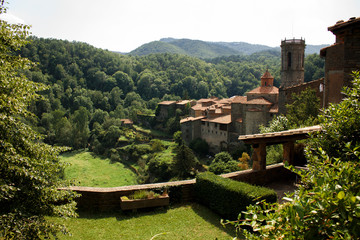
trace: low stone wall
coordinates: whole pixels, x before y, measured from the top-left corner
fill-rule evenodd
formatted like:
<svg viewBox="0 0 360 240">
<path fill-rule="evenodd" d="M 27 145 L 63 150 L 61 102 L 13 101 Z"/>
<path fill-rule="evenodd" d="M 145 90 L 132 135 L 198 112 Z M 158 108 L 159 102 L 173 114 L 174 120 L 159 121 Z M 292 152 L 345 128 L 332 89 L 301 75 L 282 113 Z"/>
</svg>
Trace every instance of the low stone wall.
<svg viewBox="0 0 360 240">
<path fill-rule="evenodd" d="M 77 200 L 79 210 L 84 211 L 111 211 L 120 209 L 120 197 L 129 195 L 138 190 L 152 190 L 169 188 L 170 202 L 174 202 L 175 199 L 178 202 L 186 202 L 194 200 L 194 190 L 195 179 L 189 180 L 161 183 L 128 186 L 108 188 L 82 187 L 76 187 L 76 186 L 69 188 L 74 191 L 82 195 Z M 265 185 L 275 181 L 295 179 L 295 174 L 285 168 L 282 163 L 269 166 L 263 171 L 246 170 L 222 175 L 221 176 L 239 181 L 242 181 L 257 185 Z"/>
</svg>

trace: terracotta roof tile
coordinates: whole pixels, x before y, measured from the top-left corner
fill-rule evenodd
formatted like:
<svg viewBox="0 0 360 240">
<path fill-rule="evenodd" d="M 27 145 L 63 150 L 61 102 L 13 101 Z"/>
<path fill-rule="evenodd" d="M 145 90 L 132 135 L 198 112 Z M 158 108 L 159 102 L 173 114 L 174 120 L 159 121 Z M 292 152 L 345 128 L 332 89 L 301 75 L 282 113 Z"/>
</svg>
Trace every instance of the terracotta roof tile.
<svg viewBox="0 0 360 240">
<path fill-rule="evenodd" d="M 247 93 L 252 94 L 277 94 L 279 93 L 279 89 L 277 87 L 273 86 L 269 87 L 270 86 L 261 86 L 259 87 L 254 89 Z"/>
<path fill-rule="evenodd" d="M 207 119 L 209 118 L 203 119 L 202 120 L 202 121 L 211 122 L 225 124 L 230 124 L 231 122 L 231 115 L 225 115 L 215 118 Z"/>
<path fill-rule="evenodd" d="M 163 101 L 158 104 L 160 105 L 169 105 L 174 104 L 177 102 L 175 101 Z"/>
<path fill-rule="evenodd" d="M 198 104 L 194 105 L 191 109 L 192 109 L 196 111 L 197 110 L 203 110 L 204 111 L 209 107 L 205 106 L 204 107 L 200 104 Z"/>
<path fill-rule="evenodd" d="M 183 123 L 191 121 L 193 121 L 199 120 L 206 117 L 204 116 L 200 116 L 198 117 L 188 117 L 180 120 L 180 124 Z"/>
<path fill-rule="evenodd" d="M 272 77 L 272 76 L 268 70 L 266 70 L 266 71 L 261 78 L 262 79 L 272 79 L 275 77 Z"/>
<path fill-rule="evenodd" d="M 175 103 L 178 105 L 185 105 L 192 102 L 190 101 L 192 100 L 182 100 Z"/>
<path fill-rule="evenodd" d="M 272 103 L 264 98 L 262 97 L 260 98 L 258 98 L 247 101 L 246 104 L 262 105 L 272 105 Z"/>
<path fill-rule="evenodd" d="M 246 103 L 247 101 L 247 97 L 245 96 L 236 96 L 232 98 L 232 102 L 235 103 Z"/>
</svg>

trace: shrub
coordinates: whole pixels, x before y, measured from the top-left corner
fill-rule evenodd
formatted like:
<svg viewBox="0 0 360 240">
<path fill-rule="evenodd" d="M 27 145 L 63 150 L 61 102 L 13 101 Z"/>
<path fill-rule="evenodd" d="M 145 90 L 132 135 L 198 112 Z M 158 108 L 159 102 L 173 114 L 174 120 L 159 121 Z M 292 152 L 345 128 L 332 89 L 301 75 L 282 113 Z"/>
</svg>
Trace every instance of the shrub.
<svg viewBox="0 0 360 240">
<path fill-rule="evenodd" d="M 238 162 L 234 160 L 228 152 L 221 152 L 217 154 L 216 154 L 214 159 L 212 163 L 211 163 L 208 170 L 216 174 L 228 173 L 241 170 L 242 169 L 238 166 Z"/>
<path fill-rule="evenodd" d="M 196 196 L 199 202 L 205 205 L 222 216 L 231 219 L 236 219 L 238 215 L 241 211 L 245 210 L 248 205 L 253 204 L 259 201 L 264 200 L 271 202 L 277 202 L 277 196 L 274 191 L 264 187 L 254 186 L 246 183 L 224 178 L 209 172 L 203 173 L 197 175 L 195 187 Z"/>
</svg>

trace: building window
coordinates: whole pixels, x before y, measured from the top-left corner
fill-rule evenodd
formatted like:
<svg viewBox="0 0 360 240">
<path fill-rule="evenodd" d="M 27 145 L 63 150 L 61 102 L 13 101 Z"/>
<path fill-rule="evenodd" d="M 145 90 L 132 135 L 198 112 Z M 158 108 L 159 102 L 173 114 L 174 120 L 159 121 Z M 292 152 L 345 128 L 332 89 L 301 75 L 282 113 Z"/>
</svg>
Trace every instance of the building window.
<svg viewBox="0 0 360 240">
<path fill-rule="evenodd" d="M 215 123 L 215 128 L 217 128 L 217 123 Z"/>
<path fill-rule="evenodd" d="M 288 52 L 287 61 L 288 59 L 288 67 L 291 67 L 292 62 L 290 61 L 292 60 L 291 57 L 291 52 Z"/>
<path fill-rule="evenodd" d="M 227 125 L 225 124 L 220 124 L 220 125 L 219 129 L 225 131 L 227 131 Z"/>
<path fill-rule="evenodd" d="M 205 122 L 202 121 L 202 123 L 201 121 L 202 125 L 205 125 Z"/>
</svg>

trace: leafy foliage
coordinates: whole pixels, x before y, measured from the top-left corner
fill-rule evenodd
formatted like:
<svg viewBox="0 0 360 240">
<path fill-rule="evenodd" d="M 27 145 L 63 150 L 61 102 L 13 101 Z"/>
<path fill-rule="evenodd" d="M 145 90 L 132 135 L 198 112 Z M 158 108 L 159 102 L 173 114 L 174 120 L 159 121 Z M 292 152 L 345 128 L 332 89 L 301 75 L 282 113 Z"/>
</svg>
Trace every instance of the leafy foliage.
<svg viewBox="0 0 360 240">
<path fill-rule="evenodd" d="M 359 186 L 360 176 L 359 155 L 360 144 L 359 139 L 360 109 L 359 105 L 360 87 L 360 76 L 356 73 L 352 88 L 347 88 L 343 91 L 346 97 L 340 104 L 331 104 L 319 118 L 323 130 L 313 136 L 307 149 L 309 171 L 295 171 L 301 176 L 302 182 L 296 194 L 285 198 L 288 202 L 282 205 L 276 204 L 263 204 L 250 206 L 241 216 L 245 220 L 235 224 L 239 231 L 241 226 L 250 226 L 254 232 L 242 230 L 247 239 L 358 239 L 360 235 L 360 190 Z"/>
<path fill-rule="evenodd" d="M 238 162 L 234 160 L 228 152 L 221 152 L 217 154 L 216 153 L 215 157 L 209 167 L 209 171 L 214 173 L 217 174 L 228 173 L 241 170 L 241 169 Z"/>
<path fill-rule="evenodd" d="M 182 179 L 185 179 L 190 177 L 194 177 L 196 173 L 196 167 L 198 163 L 198 160 L 190 148 L 184 144 L 181 145 L 176 148 L 176 155 L 174 159 L 174 164 L 173 168 L 176 175 Z"/>
<path fill-rule="evenodd" d="M 257 201 L 265 199 L 269 202 L 276 202 L 277 198 L 276 193 L 272 190 L 262 187 L 256 186 L 222 177 L 210 172 L 197 174 L 195 188 L 196 196 L 199 201 L 222 216 L 232 219 L 236 219 L 240 211 L 245 210 L 248 205 L 253 204 Z"/>
<path fill-rule="evenodd" d="M 319 113 L 320 105 L 320 101 L 316 94 L 316 90 L 308 88 L 303 91 L 299 94 L 292 94 L 292 103 L 286 105 L 287 111 L 287 115 L 285 116 L 289 119 L 289 124 L 292 128 L 308 126 L 315 125 L 317 122 L 317 117 Z"/>
<path fill-rule="evenodd" d="M 14 53 L 27 43 L 25 39 L 28 34 L 28 26 L 22 25 L 11 25 L 0 19 L 0 33 L 2 40 L 0 44 L 0 142 L 0 181 L 1 185 L 0 204 L 0 238 L 9 239 L 38 239 L 57 234 L 55 233 L 63 228 L 46 220 L 45 216 L 49 215 L 68 216 L 75 216 L 74 208 L 75 204 L 73 200 L 76 194 L 66 191 L 58 190 L 58 188 L 64 186 L 59 179 L 64 167 L 59 163 L 58 154 L 61 149 L 54 148 L 41 142 L 41 136 L 30 127 L 24 120 L 30 120 L 33 116 L 27 106 L 41 97 L 36 92 L 46 89 L 44 85 L 30 81 L 26 78 L 23 72 L 33 66 L 32 62 Z M 4 13 L 3 1 L 0 1 L 0 14 Z"/>
</svg>

